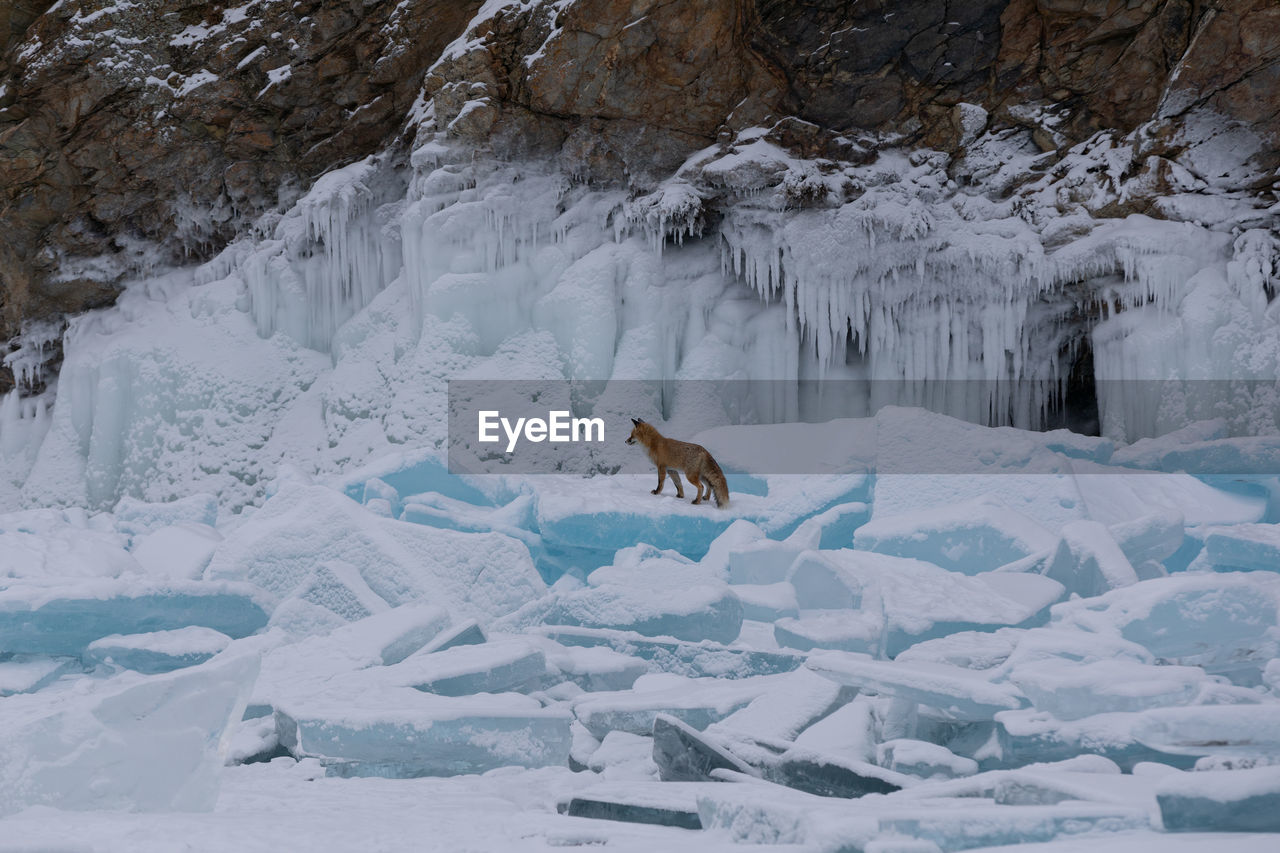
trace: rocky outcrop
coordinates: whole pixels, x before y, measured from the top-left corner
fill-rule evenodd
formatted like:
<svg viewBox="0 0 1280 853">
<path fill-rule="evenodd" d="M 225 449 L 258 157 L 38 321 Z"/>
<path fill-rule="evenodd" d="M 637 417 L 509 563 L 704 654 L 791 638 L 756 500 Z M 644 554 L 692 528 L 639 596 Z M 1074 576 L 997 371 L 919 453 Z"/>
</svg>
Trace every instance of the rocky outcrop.
<svg viewBox="0 0 1280 853">
<path fill-rule="evenodd" d="M 0 36 L 8 35 L 0 65 L 0 327 L 0 341 L 12 335 L 21 320 L 110 304 L 121 275 L 148 264 L 201 255 L 221 246 L 244 223 L 329 168 L 377 152 L 394 135 L 419 92 L 423 71 L 470 20 L 480 0 L 411 0 L 401 4 L 330 0 L 191 3 L 186 0 L 96 0 L 53 4 L 44 0 L 0 3 Z"/>
<path fill-rule="evenodd" d="M 751 126 L 770 126 L 769 140 L 813 160 L 859 161 L 885 145 L 930 147 L 953 157 L 952 177 L 960 183 L 987 180 L 996 170 L 967 148 L 981 133 L 1006 128 L 1051 155 L 1105 130 L 1127 151 L 1124 177 L 1136 190 L 1112 193 L 1089 209 L 1093 215 L 1160 214 L 1159 194 L 1194 187 L 1268 195 L 1280 150 L 1280 9 L 1273 0 L 862 0 L 529 0 L 500 4 L 453 0 L 320 0 L 192 3 L 187 0 L 18 0 L 0 5 L 0 339 L 13 335 L 22 320 L 75 312 L 112 301 L 122 275 L 150 263 L 207 254 L 221 246 L 261 211 L 286 202 L 324 170 L 387 148 L 402 132 L 443 133 L 501 157 L 551 158 L 570 176 L 649 191 L 701 147 L 730 144 Z M 1203 144 L 1213 137 L 1240 156 L 1225 172 Z M 802 204 L 806 189 L 788 188 Z"/>
</svg>

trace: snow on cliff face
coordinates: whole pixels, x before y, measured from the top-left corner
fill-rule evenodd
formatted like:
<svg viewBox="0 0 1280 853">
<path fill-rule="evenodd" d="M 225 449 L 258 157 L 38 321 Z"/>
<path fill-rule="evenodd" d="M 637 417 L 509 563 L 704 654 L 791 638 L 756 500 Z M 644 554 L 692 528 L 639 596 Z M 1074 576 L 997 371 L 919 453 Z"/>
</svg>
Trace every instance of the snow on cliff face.
<svg viewBox="0 0 1280 853">
<path fill-rule="evenodd" d="M 552 167 L 479 160 L 426 125 L 409 167 L 373 157 L 325 175 L 288 213 L 262 219 L 257 237 L 236 242 L 211 263 L 135 283 L 116 307 L 77 319 L 70 330 L 51 420 L 43 405 L 4 403 L 8 502 L 113 504 L 125 494 L 161 501 L 194 490 L 219 493 L 232 507 L 255 501 L 281 461 L 332 472 L 398 445 L 442 446 L 448 378 L 849 379 L 922 380 L 912 400 L 972 421 L 1036 427 L 1049 421 L 1079 350 L 1091 343 L 1097 379 L 1264 379 L 1280 371 L 1280 318 L 1268 305 L 1277 259 L 1275 238 L 1265 230 L 1129 216 L 1099 221 L 1053 199 L 1100 158 L 1086 146 L 1067 159 L 1068 168 L 1005 200 L 956 187 L 939 152 L 885 153 L 863 167 L 801 160 L 770 143 L 763 129 L 697 154 L 653 193 L 637 197 L 575 183 Z M 1159 397 L 1160 385 L 1099 385 L 1100 415 L 1107 434 L 1124 440 L 1162 432 L 1201 417 L 1226 417 L 1234 433 L 1275 432 L 1267 400 L 1185 401 L 1180 411 Z M 812 411 L 797 400 L 780 401 L 766 421 L 864 415 L 884 400 L 853 398 Z M 1019 147 L 984 143 L 1016 166 Z M 981 380 L 982 394 L 971 393 L 951 380 Z"/>
</svg>

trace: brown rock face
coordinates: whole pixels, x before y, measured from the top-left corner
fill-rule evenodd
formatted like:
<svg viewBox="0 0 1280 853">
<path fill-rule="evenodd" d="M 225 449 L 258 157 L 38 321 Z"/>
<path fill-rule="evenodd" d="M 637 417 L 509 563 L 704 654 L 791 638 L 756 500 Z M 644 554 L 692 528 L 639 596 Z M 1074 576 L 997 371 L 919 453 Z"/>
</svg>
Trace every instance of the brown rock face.
<svg viewBox="0 0 1280 853">
<path fill-rule="evenodd" d="M 1256 175 L 1276 166 L 1280 137 L 1280 6 L 1273 0 L 685 0 L 563 0 L 498 4 L 473 22 L 481 0 L 296 0 L 264 0 L 247 13 L 230 1 L 142 0 L 116 5 L 105 1 L 0 0 L 0 341 L 22 321 L 110 303 L 121 276 L 143 262 L 138 246 L 161 246 L 173 256 L 199 256 L 218 248 L 257 212 L 280 203 L 325 170 L 391 146 L 420 92 L 427 96 L 431 127 L 500 156 L 549 158 L 574 177 L 644 188 L 669 176 L 691 152 L 757 124 L 772 126 L 772 137 L 804 157 L 869 157 L 883 140 L 955 151 L 988 123 L 1025 126 L 1046 152 L 1080 141 L 1101 129 L 1127 133 L 1151 120 L 1149 155 L 1176 158 L 1188 145 L 1185 126 L 1206 120 L 1258 140 L 1248 191 L 1262 192 Z M 1211 175 L 1191 164 L 1198 178 L 1230 187 L 1233 174 Z"/>
<path fill-rule="evenodd" d="M 139 0 L 133 4 L 65 3 L 50 12 L 47 0 L 0 2 L 0 37 L 6 41 L 0 71 L 0 341 L 15 333 L 20 320 L 109 304 L 116 295 L 118 276 L 141 263 L 130 250 L 142 240 L 165 247 L 172 256 L 199 256 L 221 246 L 247 218 L 277 203 L 280 186 L 304 185 L 323 171 L 380 150 L 395 133 L 419 90 L 423 71 L 473 16 L 480 0 L 412 0 L 402 5 L 341 0 L 260 3 L 246 15 L 232 2 L 192 3 L 185 0 Z M 79 272 L 67 259 L 105 255 L 119 262 Z"/>
</svg>

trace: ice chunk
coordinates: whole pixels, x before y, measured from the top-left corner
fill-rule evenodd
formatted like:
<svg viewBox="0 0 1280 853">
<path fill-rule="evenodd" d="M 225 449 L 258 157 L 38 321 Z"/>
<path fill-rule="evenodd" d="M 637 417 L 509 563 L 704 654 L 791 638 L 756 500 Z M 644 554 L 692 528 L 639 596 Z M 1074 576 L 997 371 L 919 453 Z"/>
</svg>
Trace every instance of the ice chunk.
<svg viewBox="0 0 1280 853">
<path fill-rule="evenodd" d="M 1083 497 L 1090 518 L 1111 525 L 1142 518 L 1156 512 L 1170 512 L 1182 515 L 1186 526 L 1191 527 L 1206 524 L 1231 524 L 1261 521 L 1267 512 L 1267 498 L 1263 495 L 1244 494 L 1215 488 L 1188 474 L 1119 473 L 1117 468 L 1076 461 L 1071 465 L 1075 471 L 1075 481 Z"/>
<path fill-rule="evenodd" d="M 557 598 L 544 621 L 554 624 L 633 631 L 648 636 L 663 636 L 692 641 L 706 640 L 727 643 L 736 639 L 741 629 L 743 614 L 742 603 L 722 581 L 683 587 L 676 596 L 670 588 L 644 588 L 629 584 L 608 584 L 564 593 Z"/>
<path fill-rule="evenodd" d="M 1002 712 L 996 716 L 997 732 L 1002 760 L 1008 767 L 1038 762 L 1060 761 L 1084 754 L 1098 755 L 1114 762 L 1127 771 L 1140 762 L 1157 762 L 1180 768 L 1190 767 L 1195 759 L 1154 749 L 1142 743 L 1135 734 L 1135 728 L 1149 712 L 1117 712 L 1098 714 L 1071 721 L 1061 721 L 1046 712 L 1030 710 Z"/>
<path fill-rule="evenodd" d="M 126 579 L 97 579 L 78 583 L 74 588 L 32 584 L 16 585 L 0 591 L 0 650 L 21 653 L 79 656 L 93 640 L 113 634 L 131 634 L 170 630 L 194 625 L 210 628 L 236 638 L 248 636 L 266 625 L 267 616 L 259 589 L 244 583 L 175 581 L 164 583 Z"/>
<path fill-rule="evenodd" d="M 790 583 L 784 582 L 758 585 L 738 584 L 734 586 L 733 591 L 743 605 L 744 619 L 768 622 L 772 622 L 784 617 L 796 617 L 798 613 L 794 587 Z"/>
<path fill-rule="evenodd" d="M 192 580 L 201 578 L 222 538 L 211 526 L 189 522 L 185 522 L 158 528 L 135 538 L 132 547 L 132 555 L 145 572 L 152 577 Z"/>
<path fill-rule="evenodd" d="M 127 537 L 112 530 L 97 529 L 79 512 L 48 510 L 33 510 L 0 516 L 0 578 L 26 578 L 30 579 L 112 577 L 139 573 L 143 570 L 134 557 L 126 551 Z"/>
<path fill-rule="evenodd" d="M 803 657 L 793 653 L 727 647 L 710 641 L 696 643 L 651 638 L 631 632 L 556 626 L 540 626 L 529 630 L 568 646 L 606 646 L 616 651 L 650 662 L 652 669 L 693 677 L 711 676 L 723 678 L 742 678 L 793 671 L 803 663 Z"/>
<path fill-rule="evenodd" d="M 1183 705 L 1195 700 L 1205 679 L 1204 671 L 1195 667 L 1171 666 L 1155 666 L 1122 660 L 1101 660 L 1085 663 L 1061 660 L 1044 660 L 1015 668 L 1009 678 L 1028 696 L 1035 708 L 1051 713 L 1060 720 L 1074 720 L 1095 714 L 1116 711 L 1136 711 L 1173 705 Z"/>
<path fill-rule="evenodd" d="M 495 693 L 508 690 L 545 675 L 547 671 L 546 659 L 541 650 L 526 641 L 512 639 L 476 645 L 461 645 L 427 654 L 414 655 L 389 669 L 388 675 L 398 684 L 405 684 L 426 692 L 447 696 L 463 696 L 476 693 Z"/>
<path fill-rule="evenodd" d="M 312 567 L 336 560 L 352 566 L 372 592 L 392 606 L 419 601 L 440 604 L 459 616 L 489 619 L 511 611 L 546 592 L 525 544 L 498 533 L 464 533 L 406 523 L 374 516 L 357 503 L 326 487 L 288 482 L 219 546 L 205 577 L 253 581 L 280 598 L 288 597 L 310 582 Z"/>
<path fill-rule="evenodd" d="M 1003 628 L 994 632 L 966 631 L 915 644 L 898 655 L 894 660 L 905 663 L 924 662 L 942 663 L 974 670 L 990 670 L 1004 663 L 1014 651 L 1023 633 L 1022 629 Z"/>
<path fill-rule="evenodd" d="M 658 767 L 654 761 L 654 738 L 618 731 L 614 731 L 607 734 L 592 753 L 587 763 L 587 768 L 609 780 L 625 779 L 652 780 L 658 778 Z"/>
<path fill-rule="evenodd" d="M 606 782 L 575 793 L 569 801 L 558 805 L 558 811 L 569 816 L 668 826 L 686 829 L 702 829 L 698 816 L 696 794 L 704 786 L 694 783 L 653 784 L 630 782 Z"/>
<path fill-rule="evenodd" d="M 0 704 L 0 726 L 7 736 L 0 740 L 0 815 L 38 804 L 65 809 L 105 809 L 138 811 L 211 810 L 216 801 L 230 727 L 241 718 L 260 662 L 256 651 L 228 651 L 209 662 L 177 672 L 152 676 L 127 673 L 105 680 L 66 682 L 35 694 L 6 697 Z"/>
<path fill-rule="evenodd" d="M 818 531 L 818 541 L 815 547 L 822 549 L 835 549 L 851 547 L 857 530 L 871 519 L 871 504 L 857 501 L 838 505 L 810 517 L 803 521 L 797 529 L 796 534 L 811 535 L 814 530 Z"/>
<path fill-rule="evenodd" d="M 409 604 L 388 610 L 363 622 L 362 627 L 340 632 L 339 637 L 358 634 L 370 657 L 375 651 L 379 663 L 393 666 L 419 650 L 434 651 L 463 643 L 448 643 L 440 641 L 459 637 L 461 633 L 471 630 L 478 630 L 478 626 L 471 620 L 450 628 L 442 627 L 449 621 L 448 613 L 442 608 L 433 605 Z M 484 642 L 483 633 L 477 642 Z"/>
<path fill-rule="evenodd" d="M 822 719 L 852 699 L 852 692 L 807 669 L 801 669 L 778 677 L 777 688 L 753 700 L 746 706 L 711 726 L 709 732 L 724 734 L 733 733 L 776 741 L 790 742 L 814 723 Z"/>
<path fill-rule="evenodd" d="M 994 499 L 981 498 L 946 507 L 876 518 L 859 528 L 854 537 L 855 548 L 863 550 L 923 560 L 950 570 L 972 575 L 1051 549 L 1057 542 L 1052 533 L 1030 518 L 1010 509 Z"/>
<path fill-rule="evenodd" d="M 346 621 L 357 621 L 389 609 L 390 605 L 371 589 L 355 567 L 343 560 L 332 560 L 316 566 L 309 578 L 294 590 L 294 594 L 302 600 L 329 610 Z"/>
<path fill-rule="evenodd" d="M 541 707 L 534 698 L 508 693 L 463 697 L 438 696 L 407 688 L 386 685 L 380 670 L 364 671 L 332 683 L 326 692 L 276 707 L 281 743 L 297 757 L 318 757 L 331 775 L 402 778 L 484 772 L 502 766 L 542 767 L 566 765 L 571 743 L 569 714 L 559 709 Z"/>
<path fill-rule="evenodd" d="M 51 684 L 64 674 L 74 671 L 80 671 L 81 667 L 79 659 L 66 657 L 60 658 L 24 655 L 9 656 L 0 662 L 0 697 L 23 693 L 35 692 Z"/>
<path fill-rule="evenodd" d="M 587 691 L 617 691 L 629 689 L 639 677 L 649 671 L 649 666 L 644 660 L 617 652 L 605 647 L 576 647 L 564 646 L 549 640 L 543 640 L 547 644 L 543 649 L 547 662 L 559 670 L 562 675 Z"/>
<path fill-rule="evenodd" d="M 945 747 L 925 741 L 899 738 L 882 743 L 877 746 L 877 764 L 899 773 L 924 778 L 949 778 L 972 775 L 978 772 L 978 763 L 972 759 L 956 755 Z"/>
<path fill-rule="evenodd" d="M 1204 538 L 1204 555 L 1208 562 L 1220 571 L 1238 569 L 1280 572 L 1280 524 L 1243 524 L 1228 527 L 1212 528 Z"/>
<path fill-rule="evenodd" d="M 962 721 L 990 720 L 997 712 L 1025 707 L 1027 700 L 1013 685 L 990 681 L 971 671 L 942 664 L 913 663 L 909 664 L 874 660 L 868 656 L 841 652 L 824 652 L 811 655 L 805 666 L 838 683 L 908 700 L 935 708 L 951 719 Z"/>
<path fill-rule="evenodd" d="M 797 559 L 790 576 L 802 614 L 809 608 L 846 608 L 862 610 L 864 620 L 884 619 L 884 654 L 891 658 L 915 643 L 964 630 L 1035 624 L 1045 619 L 1049 605 L 1061 598 L 1063 587 L 1051 579 L 1015 573 L 990 573 L 969 577 L 922 561 L 852 550 L 807 553 Z M 871 638 L 871 628 L 858 629 L 855 636 Z M 795 632 L 792 623 L 784 622 L 787 630 Z"/>
<path fill-rule="evenodd" d="M 812 752 L 797 747 L 789 750 L 765 769 L 765 779 L 818 796 L 852 798 L 872 794 L 885 794 L 899 790 L 915 782 L 903 774 L 868 763 L 837 756 Z"/>
<path fill-rule="evenodd" d="M 220 632 L 207 628 L 190 626 L 185 628 L 141 634 L 125 635 L 113 635 L 96 640 L 89 644 L 84 657 L 86 665 L 108 663 L 146 674 L 156 674 L 203 663 L 231 644 L 231 638 Z"/>
<path fill-rule="evenodd" d="M 174 525 L 194 524 L 212 528 L 217 524 L 218 506 L 217 498 L 211 494 L 195 494 L 174 501 L 155 503 L 149 503 L 130 497 L 120 498 L 113 511 L 117 529 L 134 537 Z"/>
<path fill-rule="evenodd" d="M 1250 769 L 1169 775 L 1160 780 L 1156 794 L 1166 830 L 1179 831 L 1280 832 L 1280 767 L 1262 767 Z"/>
<path fill-rule="evenodd" d="M 795 746 L 806 751 L 838 756 L 866 763 L 872 762 L 876 754 L 876 720 L 872 697 L 860 694 L 848 704 L 842 706 L 801 732 L 795 740 Z"/>
<path fill-rule="evenodd" d="M 778 685 L 778 676 L 728 680 L 709 678 L 679 680 L 676 686 L 663 689 L 589 693 L 573 701 L 572 708 L 576 717 L 596 738 L 602 738 L 610 731 L 617 730 L 646 735 L 652 733 L 654 721 L 658 714 L 668 714 L 699 730 L 706 729 L 710 724 L 726 717 Z"/>
<path fill-rule="evenodd" d="M 774 624 L 775 639 L 780 646 L 805 651 L 816 649 L 840 650 L 882 656 L 885 644 L 885 621 L 883 613 L 877 610 L 868 613 L 844 608 L 843 610 L 808 610 L 798 618 L 781 618 Z"/>
<path fill-rule="evenodd" d="M 1184 519 L 1181 513 L 1171 510 L 1162 510 L 1112 525 L 1109 529 L 1112 536 L 1130 562 L 1136 566 L 1149 561 L 1162 562 L 1172 556 L 1183 544 L 1185 533 Z"/>
<path fill-rule="evenodd" d="M 1084 597 L 1100 595 L 1110 590 L 1137 583 L 1138 577 L 1133 567 L 1106 527 L 1097 521 L 1070 522 L 1062 528 L 1062 538 L 1045 571 L 1046 576 L 1061 583 L 1071 593 Z"/>
<path fill-rule="evenodd" d="M 753 769 L 729 752 L 679 719 L 662 713 L 655 715 L 652 732 L 653 736 L 652 742 L 653 760 L 658 766 L 660 777 L 664 782 L 710 781 L 712 770 L 724 769 L 755 776 Z"/>
<path fill-rule="evenodd" d="M 488 637 L 481 626 L 473 619 L 468 619 L 440 631 L 428 642 L 421 648 L 425 652 L 431 652 L 440 651 L 457 646 L 479 644 L 487 642 Z"/>
<path fill-rule="evenodd" d="M 1135 739 L 1147 746 L 1170 754 L 1191 755 L 1271 756 L 1280 759 L 1280 703 L 1268 701 L 1260 704 L 1223 705 L 1154 709 L 1143 714 L 1134 724 L 1132 731 Z"/>
<path fill-rule="evenodd" d="M 1146 647 L 1159 658 L 1173 663 L 1201 666 L 1211 673 L 1226 675 L 1237 683 L 1251 685 L 1259 683 L 1261 669 L 1271 658 L 1280 656 L 1280 635 L 1277 631 L 1277 619 L 1280 606 L 1280 578 L 1270 573 L 1195 573 L 1154 579 L 1108 593 L 1097 598 L 1066 602 L 1053 606 L 1052 621 L 1065 627 L 1077 626 L 1098 633 L 1118 632 L 1124 639 Z"/>
<path fill-rule="evenodd" d="M 789 570 L 796 557 L 808 548 L 817 546 L 817 542 L 808 543 L 790 540 L 782 542 L 766 539 L 730 551 L 728 555 L 729 581 L 734 584 L 764 585 L 775 584 L 786 579 Z"/>
</svg>

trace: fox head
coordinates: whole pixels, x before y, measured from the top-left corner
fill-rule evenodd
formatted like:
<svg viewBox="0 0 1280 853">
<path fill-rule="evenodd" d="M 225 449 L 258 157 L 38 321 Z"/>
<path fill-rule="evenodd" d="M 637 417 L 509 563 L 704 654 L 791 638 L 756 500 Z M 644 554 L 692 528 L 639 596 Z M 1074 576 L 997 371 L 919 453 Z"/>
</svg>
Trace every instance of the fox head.
<svg viewBox="0 0 1280 853">
<path fill-rule="evenodd" d="M 633 426 L 633 430 L 624 443 L 632 445 L 638 442 L 636 441 L 644 442 L 645 437 L 652 435 L 655 431 L 653 427 L 645 422 L 641 419 L 632 418 Z"/>
</svg>

